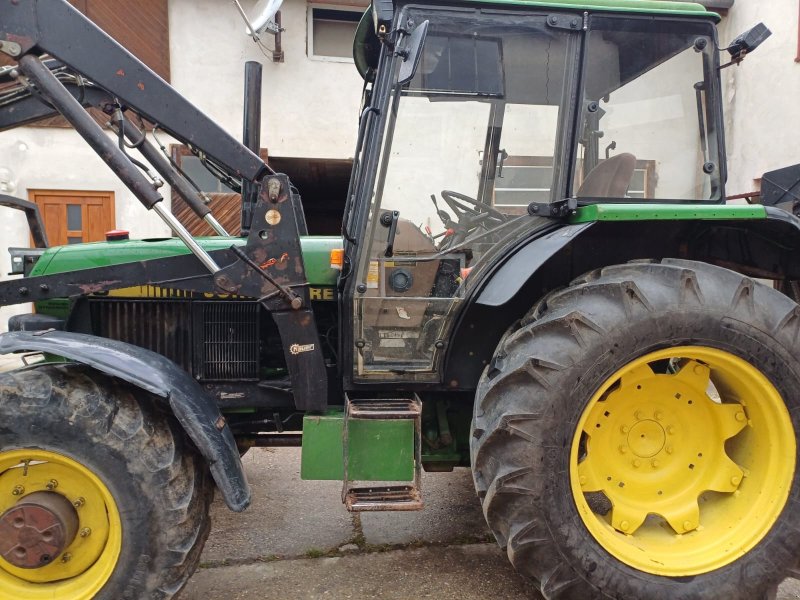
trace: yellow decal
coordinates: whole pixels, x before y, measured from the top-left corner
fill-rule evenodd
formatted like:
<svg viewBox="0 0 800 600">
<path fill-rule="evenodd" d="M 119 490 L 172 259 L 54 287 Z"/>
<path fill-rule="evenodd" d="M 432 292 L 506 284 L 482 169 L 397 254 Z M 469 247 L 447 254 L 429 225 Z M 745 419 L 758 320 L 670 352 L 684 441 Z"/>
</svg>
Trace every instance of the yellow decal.
<svg viewBox="0 0 800 600">
<path fill-rule="evenodd" d="M 310 299 L 313 301 L 331 301 L 335 300 L 334 288 L 330 287 L 321 288 L 317 287 L 310 287 L 309 290 Z"/>
</svg>

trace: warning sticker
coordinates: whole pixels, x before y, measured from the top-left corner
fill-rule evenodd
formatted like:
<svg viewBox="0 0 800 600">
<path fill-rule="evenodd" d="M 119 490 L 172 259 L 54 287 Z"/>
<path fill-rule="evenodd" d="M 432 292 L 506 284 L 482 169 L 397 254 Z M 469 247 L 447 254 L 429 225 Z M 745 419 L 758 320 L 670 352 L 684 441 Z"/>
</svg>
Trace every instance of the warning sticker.
<svg viewBox="0 0 800 600">
<path fill-rule="evenodd" d="M 378 261 L 370 261 L 366 279 L 367 288 L 377 289 L 379 281 L 379 265 Z"/>
</svg>

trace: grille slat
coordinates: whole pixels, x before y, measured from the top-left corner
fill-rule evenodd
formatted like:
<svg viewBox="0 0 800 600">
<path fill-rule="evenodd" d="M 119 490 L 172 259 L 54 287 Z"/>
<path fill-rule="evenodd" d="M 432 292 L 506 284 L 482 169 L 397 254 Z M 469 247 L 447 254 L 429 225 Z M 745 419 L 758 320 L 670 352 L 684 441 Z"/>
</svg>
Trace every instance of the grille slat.
<svg viewBox="0 0 800 600">
<path fill-rule="evenodd" d="M 203 378 L 210 380 L 231 380 L 254 379 L 258 377 L 259 358 L 258 325 L 259 310 L 257 303 L 243 302 L 201 302 L 204 335 L 202 343 L 197 346 L 202 349 Z"/>
<path fill-rule="evenodd" d="M 205 380 L 223 381 L 257 379 L 259 374 L 259 323 L 260 311 L 258 303 L 243 301 L 200 301 L 156 299 L 91 298 L 90 302 L 93 330 L 96 335 L 129 343 L 155 351 L 172 360 L 191 374 Z M 193 326 L 193 316 L 201 321 Z"/>
</svg>

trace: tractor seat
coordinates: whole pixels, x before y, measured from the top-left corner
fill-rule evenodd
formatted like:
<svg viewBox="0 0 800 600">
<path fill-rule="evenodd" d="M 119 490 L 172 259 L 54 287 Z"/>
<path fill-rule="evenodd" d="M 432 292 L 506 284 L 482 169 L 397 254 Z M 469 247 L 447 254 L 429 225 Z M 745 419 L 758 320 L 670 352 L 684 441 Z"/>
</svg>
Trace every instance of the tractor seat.
<svg viewBox="0 0 800 600">
<path fill-rule="evenodd" d="M 623 198 L 627 192 L 633 176 L 637 158 L 631 153 L 622 153 L 601 162 L 587 175 L 577 192 L 576 196 L 580 198 Z"/>
</svg>

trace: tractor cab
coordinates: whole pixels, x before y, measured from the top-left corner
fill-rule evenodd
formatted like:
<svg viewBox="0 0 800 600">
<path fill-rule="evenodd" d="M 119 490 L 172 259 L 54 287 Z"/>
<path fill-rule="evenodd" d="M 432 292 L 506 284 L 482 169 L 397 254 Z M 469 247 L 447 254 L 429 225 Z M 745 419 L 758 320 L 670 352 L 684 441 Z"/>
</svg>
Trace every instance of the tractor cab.
<svg viewBox="0 0 800 600">
<path fill-rule="evenodd" d="M 366 80 L 365 105 L 353 196 L 345 227 L 347 252 L 353 271 L 347 283 L 353 291 L 354 337 L 353 378 L 415 381 L 435 380 L 451 328 L 465 299 L 476 289 L 499 255 L 543 228 L 553 227 L 551 217 L 569 204 L 722 202 L 725 171 L 717 45 L 713 15 L 693 20 L 632 15 L 559 13 L 543 3 L 517 3 L 478 8 L 413 4 L 395 8 L 393 30 L 378 31 L 371 18 L 385 8 L 374 6 L 362 22 L 355 44 L 357 66 Z"/>
</svg>

